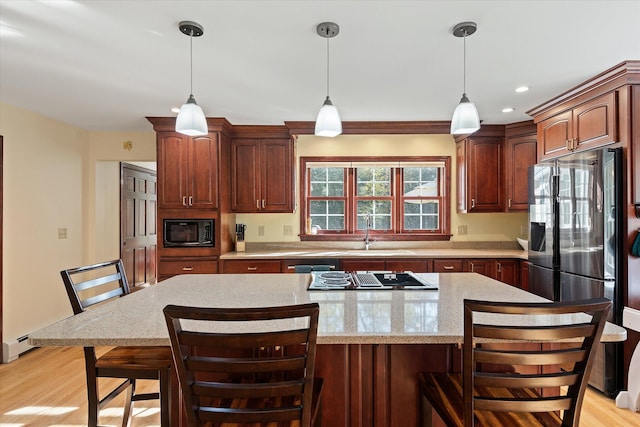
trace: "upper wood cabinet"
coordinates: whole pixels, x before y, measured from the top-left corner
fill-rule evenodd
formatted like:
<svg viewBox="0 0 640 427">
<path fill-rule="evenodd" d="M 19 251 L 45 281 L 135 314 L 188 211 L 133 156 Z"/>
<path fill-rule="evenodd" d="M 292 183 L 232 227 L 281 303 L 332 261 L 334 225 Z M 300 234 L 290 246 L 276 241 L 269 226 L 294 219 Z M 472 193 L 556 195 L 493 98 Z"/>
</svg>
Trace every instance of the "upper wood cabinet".
<svg viewBox="0 0 640 427">
<path fill-rule="evenodd" d="M 173 132 L 159 132 L 157 136 L 158 188 L 158 208 L 181 209 L 187 208 L 218 209 L 218 176 L 219 148 L 218 135 L 214 133 L 199 137 L 191 137 Z"/>
<path fill-rule="evenodd" d="M 456 142 L 457 196 L 457 210 L 462 213 L 479 212 L 504 212 L 504 169 L 503 162 L 504 138 L 503 127 L 498 125 L 500 136 L 481 136 L 471 135 Z"/>
<path fill-rule="evenodd" d="M 294 152 L 292 138 L 233 138 L 231 144 L 231 211 L 236 212 L 293 212 L 294 204 L 293 184 L 294 178 L 293 158 Z"/>
<path fill-rule="evenodd" d="M 617 110 L 616 93 L 610 92 L 578 105 L 571 109 L 557 114 L 538 123 L 538 159 L 542 160 L 557 157 L 571 152 L 584 150 L 612 143 L 617 141 L 617 120 L 618 114 Z"/>
<path fill-rule="evenodd" d="M 505 148 L 505 182 L 506 202 L 505 211 L 508 212 L 528 211 L 528 168 L 536 163 L 537 148 L 536 127 L 532 121 L 505 126 L 506 137 Z"/>
</svg>

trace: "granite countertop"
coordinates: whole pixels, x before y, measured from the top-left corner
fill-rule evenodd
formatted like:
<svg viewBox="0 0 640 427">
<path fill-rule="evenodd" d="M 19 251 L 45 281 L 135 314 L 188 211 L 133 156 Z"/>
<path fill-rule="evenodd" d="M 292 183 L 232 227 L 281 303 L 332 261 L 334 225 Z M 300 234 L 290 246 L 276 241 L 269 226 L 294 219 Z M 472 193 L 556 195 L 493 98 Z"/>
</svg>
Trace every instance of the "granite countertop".
<svg viewBox="0 0 640 427">
<path fill-rule="evenodd" d="M 264 259 L 329 258 L 347 258 L 352 257 L 381 258 L 492 258 L 527 259 L 527 251 L 519 249 L 486 248 L 482 249 L 474 248 L 431 248 L 425 249 L 419 248 L 405 249 L 383 248 L 366 250 L 362 249 L 344 249 L 338 248 L 312 249 L 294 248 L 290 249 L 282 248 L 264 248 L 242 252 L 228 252 L 219 257 L 224 260 Z"/>
<path fill-rule="evenodd" d="M 448 344 L 461 343 L 463 336 L 463 299 L 468 298 L 511 301 L 544 301 L 543 298 L 475 273 L 422 273 L 421 278 L 436 284 L 440 290 L 308 291 L 309 274 L 240 274 L 182 275 L 174 277 L 83 313 L 62 320 L 30 334 L 29 343 L 38 346 L 170 345 L 162 309 L 167 304 L 195 306 L 270 306 L 312 302 L 320 303 L 320 315 L 318 337 L 318 344 Z M 602 341 L 622 341 L 626 339 L 626 329 L 607 323 Z"/>
</svg>

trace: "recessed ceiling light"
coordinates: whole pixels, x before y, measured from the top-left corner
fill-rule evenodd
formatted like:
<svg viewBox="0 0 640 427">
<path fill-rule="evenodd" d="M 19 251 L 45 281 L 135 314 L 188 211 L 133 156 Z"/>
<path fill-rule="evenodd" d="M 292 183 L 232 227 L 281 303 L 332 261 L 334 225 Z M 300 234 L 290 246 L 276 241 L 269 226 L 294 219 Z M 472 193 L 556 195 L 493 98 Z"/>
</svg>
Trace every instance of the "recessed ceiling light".
<svg viewBox="0 0 640 427">
<path fill-rule="evenodd" d="M 172 109 L 171 107 L 171 111 L 174 113 L 179 113 L 180 109 L 179 107 L 173 107 Z"/>
<path fill-rule="evenodd" d="M 502 111 L 503 113 L 507 113 L 515 111 L 513 107 L 506 107 L 508 108 L 503 108 Z"/>
<path fill-rule="evenodd" d="M 528 91 L 530 88 L 527 86 L 520 86 L 515 89 L 515 92 L 520 93 Z"/>
</svg>

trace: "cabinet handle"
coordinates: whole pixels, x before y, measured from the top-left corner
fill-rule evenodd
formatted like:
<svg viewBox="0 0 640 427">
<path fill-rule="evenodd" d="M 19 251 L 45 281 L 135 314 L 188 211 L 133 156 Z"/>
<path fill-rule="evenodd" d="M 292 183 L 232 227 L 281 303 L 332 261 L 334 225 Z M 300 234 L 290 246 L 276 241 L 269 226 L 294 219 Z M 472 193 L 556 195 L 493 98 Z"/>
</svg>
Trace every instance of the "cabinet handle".
<svg viewBox="0 0 640 427">
<path fill-rule="evenodd" d="M 471 200 L 471 207 L 472 209 L 475 208 L 475 200 L 473 197 Z"/>
<path fill-rule="evenodd" d="M 295 265 L 290 265 L 286 268 L 290 270 L 295 270 Z"/>
<path fill-rule="evenodd" d="M 443 266 L 443 269 L 448 270 L 454 270 L 454 266 Z"/>
<path fill-rule="evenodd" d="M 182 198 L 182 205 L 186 207 L 187 205 L 187 198 L 188 197 L 184 196 Z"/>
<path fill-rule="evenodd" d="M 256 267 L 247 267 L 247 270 L 250 271 L 257 271 L 258 268 Z"/>
<path fill-rule="evenodd" d="M 266 206 L 265 199 L 262 199 L 262 208 L 266 208 L 264 207 Z"/>
<path fill-rule="evenodd" d="M 260 200 L 258 200 L 260 199 L 256 200 L 256 205 L 257 209 L 260 209 Z"/>
<path fill-rule="evenodd" d="M 572 151 L 576 149 L 578 145 L 578 141 L 577 138 L 573 138 L 572 141 Z"/>
<path fill-rule="evenodd" d="M 497 263 L 497 272 L 499 273 L 503 272 L 501 270 L 501 263 Z"/>
<path fill-rule="evenodd" d="M 472 263 L 470 263 L 470 271 L 473 272 L 474 272 L 474 264 Z"/>
<path fill-rule="evenodd" d="M 565 142 L 565 146 L 568 151 L 571 151 L 570 145 L 570 141 L 568 138 Z"/>
<path fill-rule="evenodd" d="M 511 208 L 512 208 L 512 199 L 509 199 L 508 202 L 508 207 Z"/>
<path fill-rule="evenodd" d="M 184 267 L 183 266 L 182 271 L 193 271 L 193 267 Z"/>
<path fill-rule="evenodd" d="M 189 196 L 189 206 L 193 206 L 193 196 Z"/>
</svg>

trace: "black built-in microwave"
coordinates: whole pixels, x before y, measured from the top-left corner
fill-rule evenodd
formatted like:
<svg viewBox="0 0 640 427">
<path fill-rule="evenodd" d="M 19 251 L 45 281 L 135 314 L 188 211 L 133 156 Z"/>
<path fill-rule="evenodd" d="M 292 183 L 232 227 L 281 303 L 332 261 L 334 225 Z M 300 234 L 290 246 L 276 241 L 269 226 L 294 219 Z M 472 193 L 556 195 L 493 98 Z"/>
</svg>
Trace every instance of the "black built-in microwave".
<svg viewBox="0 0 640 427">
<path fill-rule="evenodd" d="M 164 219 L 163 230 L 163 239 L 164 247 L 214 247 L 215 236 L 214 234 L 215 226 L 215 219 Z"/>
</svg>

